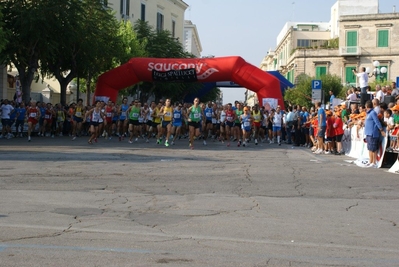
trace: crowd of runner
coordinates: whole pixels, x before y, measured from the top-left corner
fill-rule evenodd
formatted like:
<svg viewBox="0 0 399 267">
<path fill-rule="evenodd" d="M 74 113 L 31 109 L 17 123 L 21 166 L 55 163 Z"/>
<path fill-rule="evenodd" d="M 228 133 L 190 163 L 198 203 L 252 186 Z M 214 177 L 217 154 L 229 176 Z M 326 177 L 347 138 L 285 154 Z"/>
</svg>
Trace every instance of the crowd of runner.
<svg viewBox="0 0 399 267">
<path fill-rule="evenodd" d="M 55 104 L 31 101 L 27 108 L 22 102 L 17 107 L 13 101 L 3 100 L 1 106 L 2 130 L 1 138 L 25 137 L 28 141 L 32 141 L 32 136 L 45 137 L 69 136 L 72 141 L 79 137 L 88 136 L 88 143 L 97 142 L 99 138 L 111 139 L 116 137 L 119 141 L 138 142 L 153 142 L 159 145 L 169 146 L 182 139 L 188 139 L 190 148 L 193 148 L 195 139 L 199 139 L 205 146 L 209 140 L 221 142 L 226 145 L 247 146 L 250 141 L 256 146 L 260 141 L 280 145 L 284 143 L 312 148 L 316 154 L 331 153 L 339 155 L 343 153 L 341 142 L 344 131 L 344 125 L 350 126 L 359 125 L 364 117 L 364 107 L 357 104 L 336 106 L 326 112 L 325 123 L 326 128 L 324 136 L 318 136 L 318 113 L 322 106 L 311 107 L 291 106 L 282 111 L 279 105 L 269 110 L 258 105 L 246 106 L 237 101 L 233 104 L 221 105 L 212 102 L 201 103 L 197 97 L 193 103 L 171 103 L 170 99 L 142 104 L 138 99 L 129 103 L 126 97 L 120 103 L 98 101 L 92 106 L 84 106 L 81 98 L 67 107 Z M 373 103 L 378 107 L 378 112 L 384 112 L 387 108 L 385 103 L 378 104 L 376 98 Z M 27 124 L 27 132 L 23 132 L 25 124 Z"/>
</svg>

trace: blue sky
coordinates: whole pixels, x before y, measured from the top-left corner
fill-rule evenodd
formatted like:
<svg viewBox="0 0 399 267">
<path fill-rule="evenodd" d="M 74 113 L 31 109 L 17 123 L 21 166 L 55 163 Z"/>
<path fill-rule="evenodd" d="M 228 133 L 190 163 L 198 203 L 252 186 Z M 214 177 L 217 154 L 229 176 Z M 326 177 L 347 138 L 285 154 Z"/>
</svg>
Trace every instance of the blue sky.
<svg viewBox="0 0 399 267">
<path fill-rule="evenodd" d="M 212 55 L 219 57 L 220 56 L 241 56 L 248 62 L 258 67 L 267 51 L 276 47 L 276 38 L 286 22 L 290 21 L 309 22 L 329 22 L 331 9 L 336 0 L 281 0 L 277 1 L 265 0 L 182 0 L 190 6 L 186 11 L 185 15 L 185 19 L 191 20 L 197 27 L 203 49 L 202 56 Z M 237 100 L 244 100 L 243 89 L 237 89 L 227 88 L 223 90 L 225 103 Z M 392 13 L 394 4 L 396 6 L 396 10 L 399 11 L 399 0 L 379 0 L 379 9 L 381 13 Z M 358 2 L 360 0 L 352 0 Z"/>
</svg>

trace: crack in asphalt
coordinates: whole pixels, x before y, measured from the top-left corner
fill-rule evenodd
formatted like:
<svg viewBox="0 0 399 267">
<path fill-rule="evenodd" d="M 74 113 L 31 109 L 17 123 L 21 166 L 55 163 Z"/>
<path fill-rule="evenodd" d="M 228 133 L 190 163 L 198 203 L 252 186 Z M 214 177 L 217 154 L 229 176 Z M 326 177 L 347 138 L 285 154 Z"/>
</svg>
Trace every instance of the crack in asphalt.
<svg viewBox="0 0 399 267">
<path fill-rule="evenodd" d="M 355 205 L 352 205 L 347 208 L 346 207 L 346 211 L 350 211 L 348 210 L 359 205 L 357 202 Z"/>
</svg>

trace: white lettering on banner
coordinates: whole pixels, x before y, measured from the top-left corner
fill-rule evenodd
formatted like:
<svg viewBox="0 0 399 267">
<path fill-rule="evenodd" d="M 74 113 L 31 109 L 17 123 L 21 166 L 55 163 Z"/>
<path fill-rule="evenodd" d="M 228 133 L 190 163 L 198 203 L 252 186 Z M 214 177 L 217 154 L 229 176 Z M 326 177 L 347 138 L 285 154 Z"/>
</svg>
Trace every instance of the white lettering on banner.
<svg viewBox="0 0 399 267">
<path fill-rule="evenodd" d="M 192 69 L 196 69 L 196 72 L 199 73 L 201 72 L 203 65 L 203 63 L 198 64 L 190 63 L 188 64 L 184 63 L 178 64 L 180 63 L 158 63 L 150 62 L 148 65 L 148 70 L 150 71 L 154 70 L 162 72 L 173 70 Z"/>
</svg>

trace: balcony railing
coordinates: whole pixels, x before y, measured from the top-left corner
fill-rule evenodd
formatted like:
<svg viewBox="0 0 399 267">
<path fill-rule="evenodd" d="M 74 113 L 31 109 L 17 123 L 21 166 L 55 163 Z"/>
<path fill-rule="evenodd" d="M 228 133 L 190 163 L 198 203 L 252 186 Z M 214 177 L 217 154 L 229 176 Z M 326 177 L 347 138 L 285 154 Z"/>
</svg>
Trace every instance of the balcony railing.
<svg viewBox="0 0 399 267">
<path fill-rule="evenodd" d="M 348 46 L 344 47 L 340 47 L 340 55 L 345 56 L 352 56 L 361 55 L 361 48 L 358 46 Z"/>
</svg>

